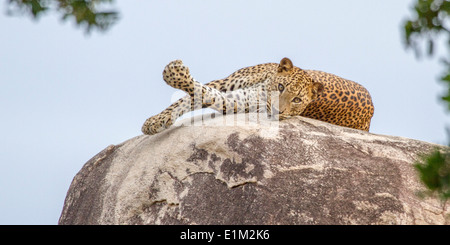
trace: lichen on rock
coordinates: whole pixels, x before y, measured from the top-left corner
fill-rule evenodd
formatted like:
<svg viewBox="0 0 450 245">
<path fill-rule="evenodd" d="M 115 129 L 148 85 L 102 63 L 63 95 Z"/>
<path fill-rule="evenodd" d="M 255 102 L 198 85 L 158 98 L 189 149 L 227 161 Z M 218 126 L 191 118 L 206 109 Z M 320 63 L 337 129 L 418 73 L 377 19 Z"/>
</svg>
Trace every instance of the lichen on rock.
<svg viewBox="0 0 450 245">
<path fill-rule="evenodd" d="M 333 125 L 308 118 L 296 117 L 280 122 L 274 130 L 273 124 L 247 124 L 241 121 L 230 126 L 214 126 L 222 120 L 233 120 L 232 116 L 210 118 L 207 124 L 185 126 L 180 124 L 154 136 L 140 135 L 115 146 L 109 147 L 87 162 L 75 177 L 68 191 L 59 224 L 448 224 L 449 210 L 433 199 L 421 199 L 415 194 L 423 188 L 413 167 L 414 162 L 420 154 L 442 146 L 401 137 L 378 135 L 358 130 Z"/>
</svg>

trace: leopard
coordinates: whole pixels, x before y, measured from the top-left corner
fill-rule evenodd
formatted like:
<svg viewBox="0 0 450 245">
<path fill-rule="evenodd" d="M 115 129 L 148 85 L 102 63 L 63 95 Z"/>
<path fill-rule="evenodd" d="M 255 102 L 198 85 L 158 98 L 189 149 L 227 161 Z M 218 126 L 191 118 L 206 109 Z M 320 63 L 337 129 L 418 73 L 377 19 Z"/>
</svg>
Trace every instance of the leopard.
<svg viewBox="0 0 450 245">
<path fill-rule="evenodd" d="M 246 67 L 238 70 L 227 77 L 202 84 L 194 79 L 190 73 L 189 68 L 180 60 L 175 60 L 166 65 L 163 71 L 163 79 L 169 86 L 187 92 L 186 96 L 178 100 L 158 114 L 147 119 L 140 130 L 147 135 L 153 135 L 161 132 L 170 127 L 180 117 L 188 112 L 205 108 L 210 108 L 222 114 L 260 112 L 267 113 L 268 117 L 278 120 L 284 120 L 291 117 L 300 116 L 318 120 L 336 125 L 365 131 L 369 131 L 372 117 L 374 113 L 374 108 L 371 96 L 367 89 L 357 83 L 323 71 L 302 69 L 293 65 L 292 61 L 288 58 L 284 58 L 278 63 L 267 63 Z"/>
</svg>

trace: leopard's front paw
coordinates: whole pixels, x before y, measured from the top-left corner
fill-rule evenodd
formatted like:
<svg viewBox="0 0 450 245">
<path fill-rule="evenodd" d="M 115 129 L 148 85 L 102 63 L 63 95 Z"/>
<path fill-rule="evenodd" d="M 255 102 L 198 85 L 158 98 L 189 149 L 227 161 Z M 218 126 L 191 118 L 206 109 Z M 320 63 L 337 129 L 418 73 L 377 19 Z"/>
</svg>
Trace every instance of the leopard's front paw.
<svg viewBox="0 0 450 245">
<path fill-rule="evenodd" d="M 173 123 L 170 115 L 163 114 L 159 114 L 154 116 L 147 119 L 143 125 L 141 131 L 145 134 L 149 135 L 153 135 L 163 131 L 171 126 Z"/>
<path fill-rule="evenodd" d="M 170 62 L 165 68 L 163 72 L 163 78 L 166 83 L 170 86 L 175 88 L 185 90 L 187 85 L 188 87 L 190 84 L 192 79 L 190 73 L 189 68 L 183 64 L 184 63 L 180 60 L 177 60 Z"/>
</svg>

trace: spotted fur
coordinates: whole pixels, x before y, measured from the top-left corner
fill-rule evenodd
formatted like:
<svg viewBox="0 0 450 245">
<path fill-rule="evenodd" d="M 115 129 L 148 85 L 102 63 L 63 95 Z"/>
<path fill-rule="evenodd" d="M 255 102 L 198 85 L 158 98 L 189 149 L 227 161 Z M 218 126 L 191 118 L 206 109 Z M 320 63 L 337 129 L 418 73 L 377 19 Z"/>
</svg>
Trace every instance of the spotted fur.
<svg viewBox="0 0 450 245">
<path fill-rule="evenodd" d="M 255 111 L 265 111 L 276 118 L 282 119 L 299 115 L 339 125 L 369 131 L 370 123 L 374 110 L 369 92 L 363 87 L 356 83 L 325 72 L 308 70 L 303 70 L 294 66 L 289 59 L 285 58 L 279 63 L 268 63 L 240 69 L 224 79 L 216 80 L 204 85 L 196 81 L 190 74 L 189 69 L 179 60 L 173 61 L 166 66 L 163 73 L 163 79 L 170 86 L 185 91 L 188 95 L 173 104 L 160 113 L 146 120 L 141 130 L 145 134 L 156 134 L 171 126 L 178 117 L 190 111 L 205 108 L 211 108 L 225 114 L 232 113 L 243 113 Z"/>
</svg>

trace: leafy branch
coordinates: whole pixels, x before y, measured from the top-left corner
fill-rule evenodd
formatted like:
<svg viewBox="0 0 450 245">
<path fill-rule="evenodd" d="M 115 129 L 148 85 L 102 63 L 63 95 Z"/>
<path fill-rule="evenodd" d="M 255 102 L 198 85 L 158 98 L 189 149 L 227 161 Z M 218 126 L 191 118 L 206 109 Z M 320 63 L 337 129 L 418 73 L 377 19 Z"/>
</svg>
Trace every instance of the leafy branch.
<svg viewBox="0 0 450 245">
<path fill-rule="evenodd" d="M 450 0 L 418 0 L 413 8 L 415 17 L 404 22 L 404 39 L 406 47 L 414 50 L 417 58 L 421 56 L 423 46 L 427 47 L 427 53 L 431 58 L 435 53 L 435 47 L 438 40 L 443 37 L 446 39 L 446 47 L 450 49 L 450 29 L 448 26 L 450 23 Z M 429 195 L 438 195 L 444 202 L 450 198 L 450 150 L 447 148 L 442 150 L 437 149 L 426 155 L 422 156 L 420 160 L 416 162 L 414 166 L 418 172 L 422 183 L 427 187 Z M 440 80 L 447 85 L 447 94 L 441 97 L 442 101 L 447 104 L 447 109 L 450 110 L 450 50 L 447 50 L 447 57 L 441 57 L 440 59 L 446 69 Z"/>
<path fill-rule="evenodd" d="M 422 53 L 421 47 L 425 46 L 427 50 L 427 54 L 431 57 L 435 54 L 435 49 L 438 39 L 444 37 L 448 48 L 450 45 L 450 19 L 450 0 L 418 0 L 413 8 L 415 16 L 404 23 L 404 39 L 406 47 L 414 50 L 417 57 L 421 57 Z M 450 111 L 450 52 L 447 52 L 447 57 L 441 57 L 440 59 L 446 69 L 441 78 L 439 79 L 447 85 L 447 91 L 441 98 L 447 105 L 447 107 Z"/>
<path fill-rule="evenodd" d="M 94 29 L 101 31 L 107 31 L 118 19 L 118 12 L 114 10 L 98 10 L 101 9 L 105 9 L 105 4 L 110 4 L 115 0 L 8 0 L 7 5 L 8 5 L 7 12 L 9 15 L 24 14 L 30 15 L 33 19 L 37 20 L 43 15 L 51 11 L 60 13 L 61 19 L 65 21 L 68 19 L 74 19 L 77 25 L 83 27 L 88 34 Z"/>
<path fill-rule="evenodd" d="M 444 202 L 450 198 L 450 151 L 442 152 L 437 149 L 430 154 L 422 156 L 422 160 L 416 163 L 414 166 L 419 173 L 419 176 L 421 180 L 425 185 L 429 191 L 428 194 L 431 195 L 436 195 Z"/>
</svg>

